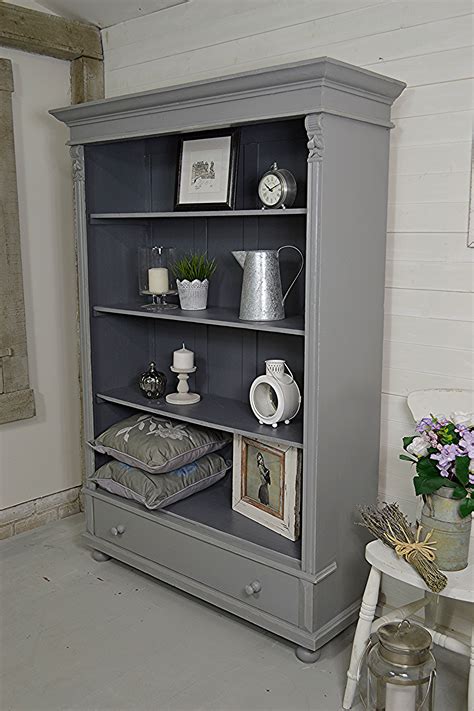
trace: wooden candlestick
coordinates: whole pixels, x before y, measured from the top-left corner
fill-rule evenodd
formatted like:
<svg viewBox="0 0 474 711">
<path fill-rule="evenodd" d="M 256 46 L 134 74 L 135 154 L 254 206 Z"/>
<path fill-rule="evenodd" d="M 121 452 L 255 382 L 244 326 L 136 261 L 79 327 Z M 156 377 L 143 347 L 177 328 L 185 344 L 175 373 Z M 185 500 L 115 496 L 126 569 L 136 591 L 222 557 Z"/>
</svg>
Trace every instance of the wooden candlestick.
<svg viewBox="0 0 474 711">
<path fill-rule="evenodd" d="M 187 405 L 199 402 L 201 398 L 199 394 L 195 393 L 189 392 L 189 386 L 188 384 L 189 374 L 196 372 L 196 366 L 190 369 L 178 369 L 171 365 L 170 370 L 178 375 L 177 393 L 172 393 L 166 396 L 166 401 L 171 404 L 180 405 Z"/>
</svg>

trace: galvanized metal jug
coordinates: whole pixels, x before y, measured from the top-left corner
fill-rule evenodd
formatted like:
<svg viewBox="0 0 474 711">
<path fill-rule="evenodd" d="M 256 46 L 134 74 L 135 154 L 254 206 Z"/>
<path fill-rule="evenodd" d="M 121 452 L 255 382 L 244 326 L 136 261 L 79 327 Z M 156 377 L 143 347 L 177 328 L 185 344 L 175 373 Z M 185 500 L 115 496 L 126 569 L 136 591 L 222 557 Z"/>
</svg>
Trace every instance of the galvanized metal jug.
<svg viewBox="0 0 474 711">
<path fill-rule="evenodd" d="M 232 251 L 233 256 L 244 270 L 241 297 L 239 319 L 249 321 L 273 321 L 285 319 L 284 302 L 302 272 L 304 264 L 304 256 L 297 247 L 290 245 L 285 245 L 276 250 L 266 250 Z M 282 249 L 293 249 L 300 255 L 301 263 L 299 270 L 283 297 L 280 271 L 279 256 Z"/>
<path fill-rule="evenodd" d="M 436 562 L 441 571 L 457 571 L 466 568 L 468 564 L 471 527 L 471 515 L 463 518 L 459 515 L 459 501 L 452 497 L 453 489 L 446 487 L 442 487 L 432 494 L 426 495 L 421 517 L 421 523 L 425 533 L 431 530 L 433 531 L 433 539 L 436 543 Z"/>
</svg>

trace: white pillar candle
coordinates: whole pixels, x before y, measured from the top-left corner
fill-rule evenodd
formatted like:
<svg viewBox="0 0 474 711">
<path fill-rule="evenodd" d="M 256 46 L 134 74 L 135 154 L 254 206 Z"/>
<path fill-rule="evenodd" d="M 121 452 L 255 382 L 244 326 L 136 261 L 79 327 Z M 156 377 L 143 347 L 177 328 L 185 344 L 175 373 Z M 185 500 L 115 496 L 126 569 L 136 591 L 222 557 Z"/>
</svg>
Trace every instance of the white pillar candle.
<svg viewBox="0 0 474 711">
<path fill-rule="evenodd" d="M 406 686 L 387 683 L 386 690 L 386 711 L 416 711 L 416 686 Z"/>
<path fill-rule="evenodd" d="M 150 293 L 155 294 L 162 294 L 168 292 L 169 290 L 168 269 L 163 267 L 156 267 L 148 270 L 148 286 Z"/>
<path fill-rule="evenodd" d="M 174 351 L 173 356 L 173 367 L 178 370 L 191 370 L 194 366 L 194 352 L 186 348 L 183 342 L 183 345 L 181 349 Z"/>
</svg>

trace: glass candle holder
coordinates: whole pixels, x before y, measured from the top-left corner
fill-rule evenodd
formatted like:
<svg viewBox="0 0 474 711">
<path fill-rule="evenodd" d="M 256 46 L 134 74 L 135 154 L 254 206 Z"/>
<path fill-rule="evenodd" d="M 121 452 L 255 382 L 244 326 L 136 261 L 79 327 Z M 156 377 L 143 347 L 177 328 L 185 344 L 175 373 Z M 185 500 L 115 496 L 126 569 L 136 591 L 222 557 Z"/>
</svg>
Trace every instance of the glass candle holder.
<svg viewBox="0 0 474 711">
<path fill-rule="evenodd" d="M 179 308 L 176 304 L 169 304 L 166 300 L 167 296 L 176 295 L 177 293 L 170 267 L 173 262 L 174 249 L 161 246 L 154 246 L 152 247 L 140 247 L 138 253 L 138 271 L 139 293 L 143 296 L 151 296 L 152 300 L 141 307 L 147 310 L 157 312 Z"/>
</svg>

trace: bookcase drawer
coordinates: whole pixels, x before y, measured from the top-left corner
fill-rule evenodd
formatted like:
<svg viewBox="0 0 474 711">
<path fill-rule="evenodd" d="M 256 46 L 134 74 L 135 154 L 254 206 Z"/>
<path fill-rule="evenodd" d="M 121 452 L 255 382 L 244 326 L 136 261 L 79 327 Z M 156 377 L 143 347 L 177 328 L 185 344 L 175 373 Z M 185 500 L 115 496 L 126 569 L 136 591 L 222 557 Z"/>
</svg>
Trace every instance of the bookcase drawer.
<svg viewBox="0 0 474 711">
<path fill-rule="evenodd" d="M 241 556 L 206 542 L 143 517 L 138 513 L 127 511 L 110 503 L 94 499 L 94 527 L 96 536 L 117 545 L 230 596 L 295 625 L 298 621 L 299 580 L 291 575 Z"/>
</svg>

